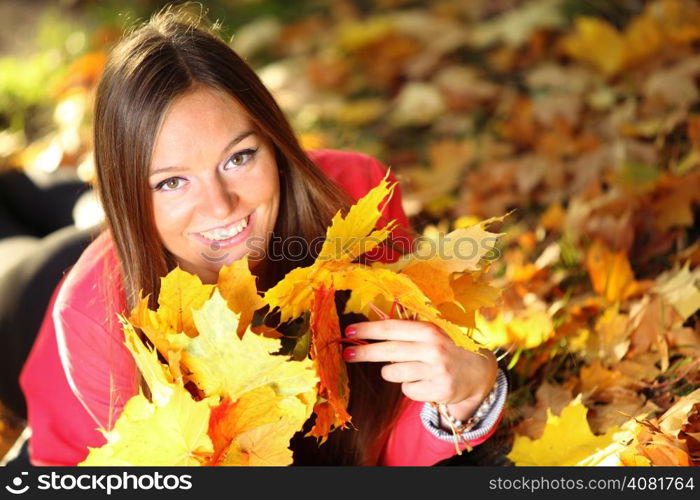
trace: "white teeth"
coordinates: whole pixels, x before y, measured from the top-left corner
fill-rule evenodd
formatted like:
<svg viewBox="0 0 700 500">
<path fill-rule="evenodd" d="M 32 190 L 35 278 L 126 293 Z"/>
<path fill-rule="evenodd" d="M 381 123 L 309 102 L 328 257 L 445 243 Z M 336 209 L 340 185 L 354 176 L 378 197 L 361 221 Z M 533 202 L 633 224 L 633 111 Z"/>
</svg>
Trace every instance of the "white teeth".
<svg viewBox="0 0 700 500">
<path fill-rule="evenodd" d="M 204 237 L 211 240 L 218 241 L 228 239 L 233 237 L 239 233 L 245 228 L 247 227 L 247 219 L 243 219 L 224 229 L 218 229 L 211 231 L 200 233 Z"/>
</svg>

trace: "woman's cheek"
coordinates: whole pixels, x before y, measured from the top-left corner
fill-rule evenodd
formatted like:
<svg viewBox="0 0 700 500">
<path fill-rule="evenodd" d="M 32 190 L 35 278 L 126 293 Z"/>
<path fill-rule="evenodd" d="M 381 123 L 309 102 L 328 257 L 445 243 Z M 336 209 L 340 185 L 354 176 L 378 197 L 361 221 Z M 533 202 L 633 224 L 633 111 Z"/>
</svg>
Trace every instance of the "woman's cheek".
<svg viewBox="0 0 700 500">
<path fill-rule="evenodd" d="M 176 248 L 169 248 L 174 244 L 174 239 L 181 236 L 185 236 L 189 229 L 196 229 L 194 228 L 188 228 L 191 212 L 191 208 L 185 200 L 175 200 L 173 196 L 173 200 L 159 200 L 155 208 L 155 221 L 157 229 L 165 246 L 172 252 L 176 254 L 178 253 Z"/>
</svg>

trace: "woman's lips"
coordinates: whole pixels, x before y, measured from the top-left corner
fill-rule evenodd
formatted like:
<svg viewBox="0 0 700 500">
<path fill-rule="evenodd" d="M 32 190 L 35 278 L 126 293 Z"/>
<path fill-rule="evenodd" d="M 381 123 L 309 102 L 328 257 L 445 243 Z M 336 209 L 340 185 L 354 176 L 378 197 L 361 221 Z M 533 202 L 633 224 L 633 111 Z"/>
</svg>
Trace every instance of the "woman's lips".
<svg viewBox="0 0 700 500">
<path fill-rule="evenodd" d="M 229 231 L 235 227 L 236 228 L 242 224 L 244 229 L 247 224 L 250 214 L 244 217 L 233 222 L 225 225 L 219 226 L 212 228 L 206 230 L 193 232 L 195 234 L 199 234 L 208 237 L 206 233 L 214 233 L 222 231 Z"/>
<path fill-rule="evenodd" d="M 247 239 L 250 234 L 255 223 L 255 212 L 252 212 L 248 218 L 247 225 L 243 230 L 231 238 L 220 240 L 213 240 L 205 237 L 198 233 L 192 233 L 194 237 L 212 251 L 216 251 L 238 245 Z"/>
</svg>

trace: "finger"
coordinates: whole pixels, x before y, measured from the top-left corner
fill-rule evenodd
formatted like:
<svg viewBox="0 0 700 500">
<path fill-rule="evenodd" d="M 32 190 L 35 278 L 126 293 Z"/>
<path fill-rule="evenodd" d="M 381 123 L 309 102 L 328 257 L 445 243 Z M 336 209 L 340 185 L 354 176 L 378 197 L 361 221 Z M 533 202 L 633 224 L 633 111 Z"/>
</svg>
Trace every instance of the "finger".
<svg viewBox="0 0 700 500">
<path fill-rule="evenodd" d="M 393 341 L 386 341 L 369 344 L 344 348 L 343 356 L 346 361 L 355 362 L 395 362 L 418 361 L 427 361 L 429 351 L 424 343 L 415 342 Z"/>
<path fill-rule="evenodd" d="M 389 382 L 399 383 L 420 381 L 426 378 L 430 372 L 430 367 L 423 362 L 415 361 L 408 362 L 401 362 L 388 364 L 382 367 L 381 374 L 384 379 Z"/>
<path fill-rule="evenodd" d="M 351 324 L 346 328 L 345 333 L 346 337 L 355 338 L 383 340 L 408 341 L 423 342 L 434 340 L 436 336 L 445 335 L 432 323 L 410 320 L 397 320 L 391 319 L 389 320 L 370 321 Z"/>
<path fill-rule="evenodd" d="M 406 382 L 402 383 L 402 392 L 410 399 L 416 401 L 426 402 L 437 401 L 441 403 L 443 395 L 436 393 L 434 385 L 430 380 L 419 380 L 421 381 Z"/>
</svg>

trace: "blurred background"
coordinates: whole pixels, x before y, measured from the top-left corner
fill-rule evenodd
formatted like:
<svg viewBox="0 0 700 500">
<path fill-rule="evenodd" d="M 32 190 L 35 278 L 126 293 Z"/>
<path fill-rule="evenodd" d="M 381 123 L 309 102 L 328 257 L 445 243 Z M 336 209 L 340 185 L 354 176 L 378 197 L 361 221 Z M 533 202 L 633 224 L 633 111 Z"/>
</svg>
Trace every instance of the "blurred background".
<svg viewBox="0 0 700 500">
<path fill-rule="evenodd" d="M 473 322 L 491 347 L 499 347 L 510 378 L 509 407 L 498 435 L 469 456 L 473 463 L 504 464 L 515 436 L 540 437 L 549 411 L 556 414 L 581 393 L 591 431 L 598 435 L 639 415 L 658 416 L 700 386 L 700 324 L 700 245 L 697 221 L 700 193 L 700 6 L 696 0 L 216 0 L 202 3 L 210 18 L 220 20 L 225 38 L 255 69 L 286 111 L 306 148 L 350 149 L 374 155 L 392 168 L 402 182 L 405 208 L 416 232 L 430 236 L 513 211 L 501 225 L 500 258 L 485 268 L 498 292 L 487 296 Z M 102 215 L 92 193 L 91 112 L 93 93 L 110 47 L 128 27 L 171 1 L 41 1 L 1 0 L 0 11 L 0 141 L 0 282 L 18 271 L 25 260 L 58 234 L 94 229 Z M 21 404 L 0 402 L 0 458 L 24 427 Z M 646 458 L 657 465 L 677 465 L 700 460 L 700 433 L 675 443 L 675 458 Z M 0 312 L 0 334 L 5 343 L 20 344 L 36 332 L 11 330 Z M 700 430 L 700 403 L 688 422 Z M 16 385 L 10 369 L 0 384 Z M 12 288 L 4 287 L 0 301 L 8 301 Z"/>
</svg>

